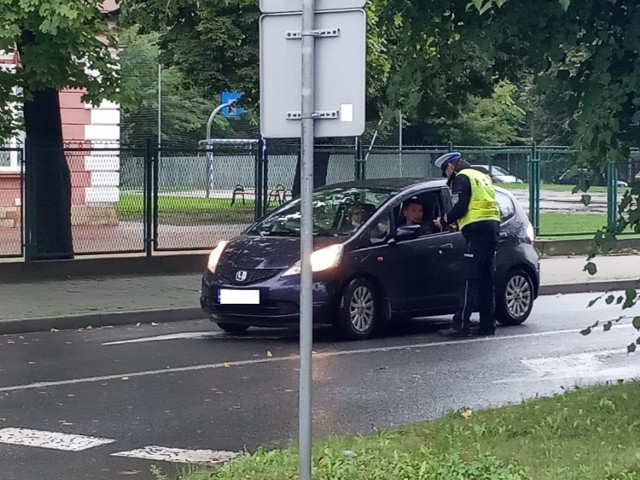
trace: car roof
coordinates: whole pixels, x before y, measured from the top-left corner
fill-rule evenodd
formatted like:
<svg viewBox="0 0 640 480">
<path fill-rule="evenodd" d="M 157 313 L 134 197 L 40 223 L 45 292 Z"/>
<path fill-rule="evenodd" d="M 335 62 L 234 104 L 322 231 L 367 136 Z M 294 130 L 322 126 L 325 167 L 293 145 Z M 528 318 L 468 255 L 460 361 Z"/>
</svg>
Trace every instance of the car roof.
<svg viewBox="0 0 640 480">
<path fill-rule="evenodd" d="M 379 178 L 375 179 L 358 180 L 331 184 L 323 187 L 320 189 L 333 188 L 368 188 L 395 191 L 407 189 L 420 188 L 441 187 L 445 185 L 445 180 L 440 178 Z"/>
</svg>

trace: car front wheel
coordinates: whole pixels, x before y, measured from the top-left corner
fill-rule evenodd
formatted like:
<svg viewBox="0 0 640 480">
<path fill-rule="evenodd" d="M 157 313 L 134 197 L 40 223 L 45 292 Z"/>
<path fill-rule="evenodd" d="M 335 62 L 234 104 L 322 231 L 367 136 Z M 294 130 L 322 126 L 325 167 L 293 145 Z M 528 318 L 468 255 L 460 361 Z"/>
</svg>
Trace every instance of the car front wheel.
<svg viewBox="0 0 640 480">
<path fill-rule="evenodd" d="M 496 315 L 498 322 L 504 325 L 518 325 L 524 322 L 528 317 L 533 307 L 534 295 L 533 283 L 529 274 L 525 271 L 518 268 L 514 268 L 508 272 L 503 291 L 499 292 L 497 296 L 496 309 Z"/>
<path fill-rule="evenodd" d="M 368 338 L 372 336 L 377 323 L 379 312 L 379 304 L 374 287 L 368 280 L 361 278 L 356 278 L 350 282 L 345 290 L 341 299 L 339 311 L 339 319 L 336 326 L 343 335 L 352 340 L 359 340 Z"/>
</svg>

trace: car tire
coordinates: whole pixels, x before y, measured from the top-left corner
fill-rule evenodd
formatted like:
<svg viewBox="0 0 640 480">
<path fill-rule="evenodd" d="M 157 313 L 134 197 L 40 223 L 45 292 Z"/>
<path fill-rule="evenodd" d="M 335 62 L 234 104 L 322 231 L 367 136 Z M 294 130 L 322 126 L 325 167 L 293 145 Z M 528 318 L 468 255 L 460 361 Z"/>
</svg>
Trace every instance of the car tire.
<svg viewBox="0 0 640 480">
<path fill-rule="evenodd" d="M 351 281 L 346 288 L 343 294 L 340 302 L 338 320 L 337 324 L 335 325 L 342 335 L 351 340 L 363 340 L 371 337 L 377 327 L 380 313 L 380 303 L 377 297 L 376 290 L 371 282 L 363 278 L 356 278 Z"/>
<path fill-rule="evenodd" d="M 521 324 L 527 319 L 531 312 L 534 300 L 534 289 L 531 277 L 525 270 L 518 268 L 513 268 L 508 272 L 505 280 L 503 289 L 498 292 L 496 300 L 496 318 L 499 323 L 503 325 L 517 325 Z"/>
<path fill-rule="evenodd" d="M 242 333 L 246 332 L 249 326 L 245 325 L 223 322 L 216 322 L 219 328 L 224 331 L 228 333 Z"/>
</svg>

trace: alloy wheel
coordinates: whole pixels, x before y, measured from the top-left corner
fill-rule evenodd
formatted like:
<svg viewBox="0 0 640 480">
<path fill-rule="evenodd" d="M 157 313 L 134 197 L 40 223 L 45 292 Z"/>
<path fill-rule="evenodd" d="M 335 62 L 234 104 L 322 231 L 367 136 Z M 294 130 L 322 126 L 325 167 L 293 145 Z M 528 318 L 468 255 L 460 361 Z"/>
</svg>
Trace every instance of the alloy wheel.
<svg viewBox="0 0 640 480">
<path fill-rule="evenodd" d="M 375 317 L 375 307 L 373 294 L 370 289 L 363 285 L 361 285 L 354 290 L 349 304 L 349 316 L 353 328 L 359 332 L 363 332 L 371 328 Z"/>
<path fill-rule="evenodd" d="M 509 314 L 514 318 L 519 318 L 526 314 L 530 308 L 533 297 L 533 293 L 530 283 L 527 278 L 521 275 L 515 275 L 510 278 L 506 287 L 505 296 L 506 306 Z"/>
</svg>

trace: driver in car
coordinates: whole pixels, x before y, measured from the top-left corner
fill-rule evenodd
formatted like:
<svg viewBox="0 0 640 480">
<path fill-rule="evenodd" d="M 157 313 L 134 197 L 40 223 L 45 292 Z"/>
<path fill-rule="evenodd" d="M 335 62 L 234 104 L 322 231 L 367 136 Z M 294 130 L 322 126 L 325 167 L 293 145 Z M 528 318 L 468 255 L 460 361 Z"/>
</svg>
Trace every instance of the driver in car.
<svg viewBox="0 0 640 480">
<path fill-rule="evenodd" d="M 398 226 L 413 225 L 420 225 L 420 235 L 436 232 L 434 225 L 427 223 L 422 224 L 423 216 L 423 206 L 417 197 L 412 197 L 404 203 L 401 213 L 402 215 L 402 219 Z"/>
</svg>

